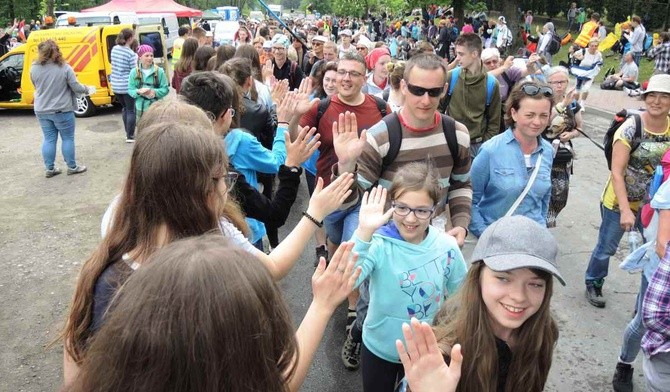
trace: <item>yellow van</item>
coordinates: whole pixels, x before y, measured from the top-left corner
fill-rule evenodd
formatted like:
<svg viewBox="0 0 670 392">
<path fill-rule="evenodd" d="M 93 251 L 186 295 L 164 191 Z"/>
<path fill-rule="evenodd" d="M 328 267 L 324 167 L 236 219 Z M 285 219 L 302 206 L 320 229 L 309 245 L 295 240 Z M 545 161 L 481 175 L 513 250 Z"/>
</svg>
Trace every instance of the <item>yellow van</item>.
<svg viewBox="0 0 670 392">
<path fill-rule="evenodd" d="M 114 95 L 108 78 L 111 73 L 110 55 L 117 36 L 123 28 L 134 28 L 140 43 L 153 45 L 155 52 L 155 62 L 167 72 L 167 53 L 162 25 L 149 25 L 137 26 L 120 24 L 116 25 L 51 29 L 34 31 L 29 36 L 27 43 L 20 45 L 0 58 L 0 108 L 32 109 L 34 101 L 34 87 L 30 79 L 30 67 L 38 57 L 38 44 L 50 38 L 58 44 L 65 59 L 73 68 L 81 84 L 96 86 L 96 94 L 79 98 L 75 116 L 86 117 L 93 115 L 98 107 L 112 104 Z"/>
</svg>

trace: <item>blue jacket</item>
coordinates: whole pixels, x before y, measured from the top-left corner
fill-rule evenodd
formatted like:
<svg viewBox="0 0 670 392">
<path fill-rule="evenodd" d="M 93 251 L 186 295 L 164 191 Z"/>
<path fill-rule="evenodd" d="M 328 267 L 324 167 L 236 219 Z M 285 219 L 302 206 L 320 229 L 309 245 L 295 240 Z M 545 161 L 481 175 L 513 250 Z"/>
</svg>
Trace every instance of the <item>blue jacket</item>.
<svg viewBox="0 0 670 392">
<path fill-rule="evenodd" d="M 410 321 L 411 317 L 430 323 L 447 295 L 453 295 L 460 286 L 467 272 L 467 268 L 462 254 L 454 238 L 446 235 L 440 230 L 430 226 L 427 237 L 419 244 L 414 244 L 404 241 L 400 236 L 394 223 L 390 222 L 375 233 L 370 242 L 364 242 L 354 235 L 355 246 L 353 250 L 360 255 L 356 265 L 362 267 L 362 273 L 357 282 L 357 286 L 369 278 L 369 288 L 370 300 L 367 316 L 363 325 L 363 341 L 368 349 L 377 356 L 387 361 L 400 363 L 395 344 L 396 339 L 402 340 L 402 323 Z"/>
<path fill-rule="evenodd" d="M 284 132 L 288 128 L 284 125 L 280 125 L 277 130 L 273 143 L 273 148 L 271 151 L 262 146 L 255 136 L 239 128 L 233 129 L 225 136 L 224 141 L 227 154 L 233 167 L 245 176 L 249 184 L 258 189 L 257 172 L 270 174 L 274 174 L 278 172 L 281 165 L 284 164 L 287 155 L 284 136 Z M 266 232 L 263 223 L 254 219 L 248 218 L 246 220 L 251 230 L 252 237 L 249 242 L 254 243 L 263 238 Z"/>
<path fill-rule="evenodd" d="M 505 132 L 494 137 L 483 144 L 472 164 L 470 173 L 473 192 L 471 219 L 469 230 L 478 237 L 491 223 L 504 216 L 526 186 L 538 157 L 542 154 L 542 160 L 539 172 L 530 190 L 516 210 L 513 215 L 524 215 L 545 227 L 551 193 L 551 170 L 553 159 L 553 149 L 550 143 L 538 136 L 538 146 L 531 156 L 531 169 L 526 168 L 525 160 L 519 144 L 514 137 L 512 130 L 508 128 Z"/>
</svg>

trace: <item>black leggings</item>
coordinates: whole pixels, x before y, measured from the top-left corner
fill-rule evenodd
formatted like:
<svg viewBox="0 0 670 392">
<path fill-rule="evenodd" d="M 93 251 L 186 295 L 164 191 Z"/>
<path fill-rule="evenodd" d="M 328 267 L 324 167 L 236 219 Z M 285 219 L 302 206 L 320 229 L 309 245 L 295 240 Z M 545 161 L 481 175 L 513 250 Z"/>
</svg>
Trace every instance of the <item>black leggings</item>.
<svg viewBox="0 0 670 392">
<path fill-rule="evenodd" d="M 361 366 L 364 392 L 394 392 L 397 383 L 404 377 L 404 370 L 402 364 L 389 362 L 377 356 L 368 350 L 364 343 L 362 344 L 361 357 Z"/>
</svg>

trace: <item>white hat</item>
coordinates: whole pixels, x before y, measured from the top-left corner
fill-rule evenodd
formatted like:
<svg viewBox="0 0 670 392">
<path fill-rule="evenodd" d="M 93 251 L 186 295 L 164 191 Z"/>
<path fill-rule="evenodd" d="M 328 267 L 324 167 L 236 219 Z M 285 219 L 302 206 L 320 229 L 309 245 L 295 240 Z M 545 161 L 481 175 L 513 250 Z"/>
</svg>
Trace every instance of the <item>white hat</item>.
<svg viewBox="0 0 670 392">
<path fill-rule="evenodd" d="M 343 35 L 352 36 L 352 31 L 349 29 L 345 29 L 341 31 L 340 31 L 338 35 L 342 36 Z"/>
<path fill-rule="evenodd" d="M 653 92 L 666 93 L 670 94 L 670 74 L 659 74 L 651 77 L 648 84 L 647 89 L 644 91 L 643 96 L 646 96 L 647 93 Z"/>
<path fill-rule="evenodd" d="M 312 38 L 312 41 L 316 41 L 325 43 L 328 42 L 328 38 L 322 35 L 317 35 Z"/>
<path fill-rule="evenodd" d="M 497 19 L 501 22 L 505 24 L 506 24 L 506 20 L 504 16 L 501 16 Z"/>
</svg>

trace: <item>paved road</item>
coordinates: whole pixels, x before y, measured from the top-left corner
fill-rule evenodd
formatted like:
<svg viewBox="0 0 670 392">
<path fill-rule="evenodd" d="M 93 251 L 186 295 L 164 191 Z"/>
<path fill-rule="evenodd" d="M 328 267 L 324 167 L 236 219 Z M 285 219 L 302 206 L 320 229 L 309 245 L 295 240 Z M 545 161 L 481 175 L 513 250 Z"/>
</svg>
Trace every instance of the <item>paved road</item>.
<svg viewBox="0 0 670 392">
<path fill-rule="evenodd" d="M 48 180 L 43 178 L 39 152 L 41 133 L 31 112 L 0 111 L 4 139 L 0 147 L 0 284 L 0 343 L 0 391 L 54 391 L 60 383 L 60 349 L 45 347 L 56 335 L 68 306 L 77 272 L 98 241 L 100 216 L 120 187 L 132 147 L 124 143 L 119 111 L 106 111 L 93 118 L 77 120 L 77 157 L 91 169 L 82 176 L 61 176 Z M 552 230 L 560 244 L 560 266 L 569 286 L 556 288 L 553 309 L 561 330 L 547 391 L 607 391 L 615 364 L 622 331 L 632 312 L 639 277 L 619 271 L 614 262 L 605 291 L 609 301 L 607 309 L 594 309 L 583 298 L 583 272 L 596 238 L 599 224 L 598 201 L 607 173 L 603 153 L 582 137 L 574 142 L 578 154 L 568 207 L 559 218 L 559 227 Z M 344 338 L 345 307 L 341 307 L 329 326 L 303 391 L 361 391 L 360 373 L 346 371 L 340 363 L 339 354 Z M 314 243 L 309 242 L 301 261 L 281 285 L 297 325 L 304 314 L 311 298 L 310 277 L 312 272 Z M 590 115 L 587 110 L 585 130 L 594 134 L 607 128 L 607 120 Z M 302 189 L 287 227 L 293 226 L 307 203 L 307 191 Z M 642 386 L 641 362 L 637 359 L 635 383 Z M 469 256 L 474 243 L 468 242 L 463 252 Z"/>
</svg>

